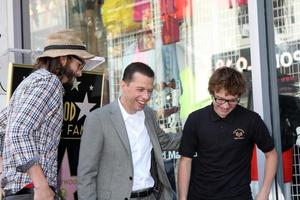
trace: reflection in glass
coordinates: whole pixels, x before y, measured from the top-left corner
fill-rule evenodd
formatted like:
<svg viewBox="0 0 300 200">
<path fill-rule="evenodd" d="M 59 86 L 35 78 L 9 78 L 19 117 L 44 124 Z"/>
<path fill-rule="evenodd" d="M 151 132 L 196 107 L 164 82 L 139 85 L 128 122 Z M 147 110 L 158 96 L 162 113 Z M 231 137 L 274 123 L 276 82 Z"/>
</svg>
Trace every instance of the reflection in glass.
<svg viewBox="0 0 300 200">
<path fill-rule="evenodd" d="M 138 61 L 146 63 L 155 71 L 156 77 L 152 99 L 149 105 L 156 111 L 160 126 L 167 132 L 180 132 L 188 115 L 193 111 L 211 103 L 211 98 L 207 90 L 208 80 L 213 70 L 221 66 L 234 67 L 243 73 L 248 83 L 248 92 L 241 97 L 240 104 L 251 109 L 252 103 L 250 43 L 248 9 L 248 0 L 226 0 L 222 1 L 200 0 L 86 0 L 51 0 L 46 2 L 41 0 L 30 0 L 30 12 L 32 43 L 34 49 L 42 47 L 45 35 L 57 29 L 68 27 L 80 32 L 90 52 L 105 57 L 108 62 L 100 69 L 108 71 L 109 89 L 104 92 L 111 102 L 119 96 L 120 80 L 125 66 L 132 62 Z M 176 193 L 176 176 L 178 152 L 163 152 L 172 187 Z M 252 186 L 253 196 L 257 191 L 257 168 L 253 167 L 252 178 Z"/>
<path fill-rule="evenodd" d="M 300 143 L 297 139 L 297 135 L 299 134 L 300 118 L 299 80 L 300 76 L 300 67 L 299 63 L 300 59 L 299 54 L 300 41 L 299 28 L 299 22 L 300 5 L 298 1 L 290 0 L 273 0 L 274 36 L 275 34 L 276 54 L 277 65 L 276 63 L 278 85 L 280 117 L 281 135 L 282 150 L 283 170 L 284 186 L 283 191 L 286 200 L 298 199 L 300 195 L 299 185 L 300 181 L 299 166 L 300 151 L 299 147 Z"/>
</svg>

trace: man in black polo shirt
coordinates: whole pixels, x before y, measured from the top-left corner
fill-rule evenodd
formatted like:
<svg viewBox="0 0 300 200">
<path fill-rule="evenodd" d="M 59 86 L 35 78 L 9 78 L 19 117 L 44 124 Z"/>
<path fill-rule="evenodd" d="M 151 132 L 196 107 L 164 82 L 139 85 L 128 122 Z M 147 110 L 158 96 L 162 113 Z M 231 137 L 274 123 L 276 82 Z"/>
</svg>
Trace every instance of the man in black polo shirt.
<svg viewBox="0 0 300 200">
<path fill-rule="evenodd" d="M 273 141 L 266 126 L 258 114 L 243 107 L 238 105 L 241 95 L 245 92 L 246 84 L 241 73 L 231 68 L 223 67 L 216 70 L 210 78 L 208 90 L 212 97 L 212 104 L 204 108 L 198 110 L 190 114 L 184 126 L 183 135 L 179 152 L 181 156 L 178 175 L 179 189 L 179 200 L 252 200 L 252 196 L 250 186 L 250 177 L 251 161 L 254 144 L 265 154 L 265 172 L 263 184 L 259 192 L 256 197 L 256 200 L 267 200 L 276 171 L 277 159 L 277 154 L 275 150 Z"/>
</svg>

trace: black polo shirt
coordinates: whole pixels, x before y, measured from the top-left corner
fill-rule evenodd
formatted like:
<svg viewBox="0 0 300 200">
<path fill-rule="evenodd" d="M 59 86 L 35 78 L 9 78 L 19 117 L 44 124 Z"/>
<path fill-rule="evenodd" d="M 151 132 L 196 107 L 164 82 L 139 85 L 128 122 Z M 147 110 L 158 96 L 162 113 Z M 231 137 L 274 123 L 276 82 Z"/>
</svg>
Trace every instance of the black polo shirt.
<svg viewBox="0 0 300 200">
<path fill-rule="evenodd" d="M 182 139 L 179 151 L 180 155 L 192 158 L 197 152 L 197 157 L 193 159 L 192 166 L 192 170 L 188 198 L 190 200 L 248 200 L 252 199 L 250 185 L 251 180 L 250 175 L 252 153 L 255 144 L 264 152 L 271 151 L 274 147 L 273 141 L 266 126 L 258 114 L 243 107 L 238 105 L 226 118 L 219 117 L 213 108 L 213 105 L 209 105 L 190 114 L 184 126 Z"/>
</svg>

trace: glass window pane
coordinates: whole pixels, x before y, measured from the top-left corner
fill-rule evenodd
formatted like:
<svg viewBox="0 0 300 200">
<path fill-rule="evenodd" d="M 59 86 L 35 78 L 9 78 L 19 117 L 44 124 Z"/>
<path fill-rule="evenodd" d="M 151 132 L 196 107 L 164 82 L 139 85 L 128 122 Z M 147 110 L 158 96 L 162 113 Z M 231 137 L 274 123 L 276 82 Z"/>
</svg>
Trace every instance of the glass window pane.
<svg viewBox="0 0 300 200">
<path fill-rule="evenodd" d="M 62 0 L 29 0 L 30 27 L 31 33 L 31 49 L 36 50 L 43 50 L 45 40 L 48 34 L 57 30 L 62 29 L 67 27 L 66 12 L 66 1 Z"/>
<path fill-rule="evenodd" d="M 300 38 L 299 26 L 300 2 L 292 0 L 273 0 L 273 8 L 274 30 L 276 49 L 276 58 L 277 64 L 276 64 L 278 83 L 279 102 L 280 118 L 281 134 L 283 169 L 284 186 L 283 191 L 285 199 L 298 199 L 300 196 L 299 183 L 300 185 L 299 163 L 300 149 L 299 150 L 300 140 L 297 144 L 297 134 L 299 134 L 300 118 L 299 80 L 300 74 L 299 56 Z"/>
<path fill-rule="evenodd" d="M 109 90 L 109 100 L 113 101 L 118 97 L 123 70 L 129 63 L 137 61 L 146 63 L 155 71 L 156 77 L 154 91 L 149 105 L 157 112 L 157 116 L 160 126 L 167 132 L 174 132 L 181 131 L 186 119 L 190 113 L 211 103 L 211 97 L 207 90 L 209 77 L 216 68 L 223 66 L 233 67 L 242 72 L 248 83 L 247 93 L 241 98 L 240 105 L 252 109 L 251 65 L 250 52 L 250 42 L 248 8 L 247 0 L 214 0 L 105 0 L 51 0 L 47 1 L 37 0 L 30 0 L 30 14 L 32 49 L 42 48 L 47 34 L 61 28 L 69 27 L 80 32 L 89 51 L 97 55 L 106 57 L 106 63 L 94 70 L 103 70 L 107 71 Z M 175 194 L 176 192 L 176 177 L 178 152 L 163 152 L 167 172 Z M 258 184 L 257 168 L 253 166 L 252 177 L 252 190 L 254 196 L 257 192 Z M 278 16 L 283 12 L 277 11 Z M 276 24 L 283 24 L 281 20 Z"/>
</svg>

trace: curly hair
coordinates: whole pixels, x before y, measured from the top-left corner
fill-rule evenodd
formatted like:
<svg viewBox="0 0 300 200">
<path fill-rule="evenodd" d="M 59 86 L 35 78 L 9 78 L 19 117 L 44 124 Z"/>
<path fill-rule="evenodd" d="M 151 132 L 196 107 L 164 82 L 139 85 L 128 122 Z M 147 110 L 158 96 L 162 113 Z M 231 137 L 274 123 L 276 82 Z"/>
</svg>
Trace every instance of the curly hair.
<svg viewBox="0 0 300 200">
<path fill-rule="evenodd" d="M 246 84 L 245 80 L 243 76 L 240 72 L 235 69 L 228 67 L 221 67 L 214 71 L 209 80 L 208 89 L 209 93 L 213 96 L 215 92 L 221 91 L 219 90 L 224 89 L 228 94 L 241 96 L 246 90 Z"/>
</svg>

